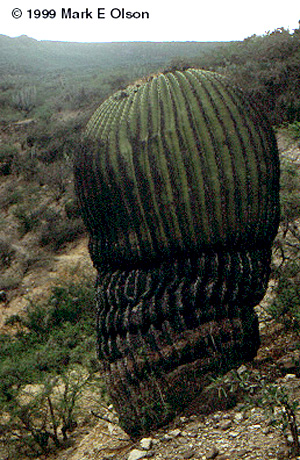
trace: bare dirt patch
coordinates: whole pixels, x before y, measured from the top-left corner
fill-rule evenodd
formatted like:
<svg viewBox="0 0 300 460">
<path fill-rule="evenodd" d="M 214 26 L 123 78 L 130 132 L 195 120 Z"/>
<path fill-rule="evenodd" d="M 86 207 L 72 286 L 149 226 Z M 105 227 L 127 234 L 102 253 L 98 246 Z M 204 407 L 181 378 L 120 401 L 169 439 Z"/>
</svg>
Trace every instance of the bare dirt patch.
<svg viewBox="0 0 300 460">
<path fill-rule="evenodd" d="M 60 254 L 55 255 L 48 260 L 44 265 L 31 270 L 26 273 L 20 285 L 9 302 L 3 302 L 0 305 L 0 329 L 5 330 L 9 330 L 5 325 L 6 319 L 12 315 L 24 313 L 29 302 L 38 302 L 47 299 L 51 292 L 51 287 L 59 283 L 59 282 L 77 279 L 81 276 L 95 276 L 95 272 L 87 249 L 88 239 L 85 237 L 71 244 Z"/>
</svg>

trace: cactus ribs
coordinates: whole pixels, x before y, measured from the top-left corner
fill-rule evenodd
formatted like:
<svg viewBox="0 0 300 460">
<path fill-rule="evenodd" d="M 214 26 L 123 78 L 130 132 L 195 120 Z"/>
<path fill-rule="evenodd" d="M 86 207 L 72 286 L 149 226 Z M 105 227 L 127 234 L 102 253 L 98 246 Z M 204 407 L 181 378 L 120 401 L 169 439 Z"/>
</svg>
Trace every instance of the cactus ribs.
<svg viewBox="0 0 300 460">
<path fill-rule="evenodd" d="M 107 377 L 107 384 L 123 428 L 134 438 L 169 421 L 206 386 L 211 376 L 223 373 L 255 357 L 259 344 L 258 323 L 254 308 L 264 296 L 270 272 L 271 245 L 278 229 L 279 215 L 279 161 L 275 137 L 268 121 L 251 101 L 218 74 L 194 69 L 163 73 L 143 82 L 116 93 L 103 103 L 91 118 L 75 163 L 76 187 L 85 223 L 90 233 L 90 254 L 98 272 L 97 287 L 99 356 Z"/>
</svg>

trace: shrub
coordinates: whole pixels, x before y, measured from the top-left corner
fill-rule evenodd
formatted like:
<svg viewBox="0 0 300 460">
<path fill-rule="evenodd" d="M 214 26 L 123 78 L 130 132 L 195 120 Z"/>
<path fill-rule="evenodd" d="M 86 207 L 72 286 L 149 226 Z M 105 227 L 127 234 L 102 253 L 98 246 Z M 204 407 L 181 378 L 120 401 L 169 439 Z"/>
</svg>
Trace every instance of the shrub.
<svg viewBox="0 0 300 460">
<path fill-rule="evenodd" d="M 300 327 L 300 230 L 298 221 L 300 216 L 300 168 L 296 161 L 290 158 L 284 157 L 281 160 L 281 191 L 280 195 L 281 203 L 281 227 L 276 239 L 274 247 L 273 268 L 273 277 L 275 278 L 274 299 L 267 309 L 272 318 L 281 323 L 287 328 L 299 332 Z M 293 126 L 299 126 L 296 122 Z"/>
<path fill-rule="evenodd" d="M 299 410 L 299 404 L 297 400 L 286 386 L 276 382 L 270 382 L 271 374 L 267 378 L 257 370 L 242 366 L 238 370 L 231 371 L 225 376 L 216 379 L 212 378 L 211 384 L 205 390 L 207 397 L 211 391 L 217 392 L 219 398 L 223 398 L 228 399 L 234 395 L 243 402 L 242 406 L 244 410 L 249 410 L 257 407 L 261 409 L 268 420 L 270 425 L 276 427 L 282 432 L 286 439 L 291 435 L 292 437 L 292 443 L 291 448 L 293 457 L 300 455 L 300 448 L 298 436 L 299 428 L 296 415 Z"/>
<path fill-rule="evenodd" d="M 79 204 L 77 198 L 70 198 L 65 204 L 65 212 L 68 219 L 75 219 L 80 217 L 81 215 Z"/>
<path fill-rule="evenodd" d="M 79 320 L 83 318 L 87 321 L 88 317 L 94 319 L 95 310 L 94 301 L 94 283 L 88 279 L 83 278 L 80 284 L 66 283 L 52 287 L 52 293 L 47 303 L 30 304 L 27 310 L 27 314 L 24 323 L 28 329 L 39 333 L 46 334 L 54 328 L 66 322 L 77 324 Z"/>
<path fill-rule="evenodd" d="M 294 121 L 294 122 L 289 124 L 287 127 L 289 133 L 294 139 L 299 140 L 300 140 L 300 122 L 298 121 Z"/>
<path fill-rule="evenodd" d="M 57 202 L 68 190 L 69 186 L 72 182 L 72 170 L 67 160 L 65 161 L 61 160 L 55 162 L 51 164 L 44 164 L 40 162 L 38 164 L 36 174 L 36 180 L 39 184 L 41 186 L 47 185 L 52 196 Z"/>
<path fill-rule="evenodd" d="M 286 260 L 279 270 L 277 283 L 275 289 L 275 294 L 273 302 L 267 307 L 267 311 L 271 316 L 274 319 L 284 325 L 286 329 L 289 329 L 299 333 L 300 331 L 300 267 L 299 254 L 296 259 L 291 258 Z"/>
<path fill-rule="evenodd" d="M 35 456 L 47 453 L 50 449 L 63 446 L 70 433 L 76 426 L 83 410 L 81 406 L 85 388 L 89 385 L 99 389 L 99 393 L 103 393 L 103 385 L 97 374 L 98 368 L 95 364 L 95 345 L 96 337 L 94 329 L 95 319 L 94 296 L 94 281 L 83 274 L 79 282 L 66 282 L 53 287 L 49 300 L 34 304 L 29 304 L 26 315 L 22 317 L 16 315 L 8 320 L 10 324 L 19 324 L 18 332 L 14 334 L 0 334 L 0 412 L 6 416 L 0 419 L 0 431 L 10 451 L 10 458 L 32 454 Z M 86 410 L 90 410 L 94 407 L 91 402 Z"/>
<path fill-rule="evenodd" d="M 281 158 L 281 192 L 280 196 L 281 202 L 281 221 L 285 223 L 291 222 L 300 217 L 300 168 L 298 164 L 294 161 L 286 158 Z"/>
<path fill-rule="evenodd" d="M 21 236 L 23 236 L 40 225 L 42 217 L 44 210 L 42 209 L 31 209 L 27 202 L 26 204 L 18 205 L 14 211 L 14 216 L 18 219 L 19 223 L 18 228 Z"/>
<path fill-rule="evenodd" d="M 4 184 L 0 195 L 0 209 L 5 209 L 14 204 L 22 202 L 24 197 L 24 192 L 23 187 L 17 185 L 12 183 L 6 183 L 8 184 Z"/>
<path fill-rule="evenodd" d="M 15 94 L 13 96 L 13 103 L 15 107 L 19 110 L 26 112 L 28 114 L 36 105 L 36 87 L 32 86 L 26 86 L 28 87 L 24 87 Z"/>
<path fill-rule="evenodd" d="M 65 121 L 49 119 L 45 120 L 40 120 L 32 128 L 31 132 L 27 135 L 27 142 L 28 146 L 35 149 L 37 159 L 43 163 L 48 165 L 60 160 L 64 160 L 67 158 L 73 158 L 73 153 L 78 144 L 83 124 L 83 120 L 79 119 L 73 119 L 69 121 Z"/>
<path fill-rule="evenodd" d="M 74 241 L 74 240 L 85 233 L 85 228 L 83 223 L 81 219 L 77 218 L 72 220 L 68 218 L 62 219 L 62 217 L 58 215 L 49 217 L 46 223 L 42 225 L 41 233 L 40 238 L 40 242 L 41 246 L 47 246 L 50 250 L 56 251 L 63 247 L 67 243 Z"/>
<path fill-rule="evenodd" d="M 18 151 L 16 147 L 8 144 L 0 144 L 0 175 L 6 176 L 12 173 L 13 163 L 17 156 L 18 155 Z"/>
<path fill-rule="evenodd" d="M 5 411 L 7 415 L 5 425 L 2 429 L 10 440 L 15 436 L 19 439 L 18 446 L 22 453 L 28 454 L 30 451 L 37 455 L 48 453 L 52 445 L 59 448 L 67 440 L 69 432 L 73 431 L 77 425 L 76 418 L 83 390 L 89 381 L 92 380 L 92 375 L 88 373 L 83 369 L 77 366 L 61 375 L 47 378 L 38 385 L 25 385 L 19 391 L 18 396 L 3 404 L 2 407 Z"/>
<path fill-rule="evenodd" d="M 0 269 L 9 267 L 13 259 L 14 255 L 16 251 L 11 243 L 3 239 L 0 239 Z"/>
</svg>

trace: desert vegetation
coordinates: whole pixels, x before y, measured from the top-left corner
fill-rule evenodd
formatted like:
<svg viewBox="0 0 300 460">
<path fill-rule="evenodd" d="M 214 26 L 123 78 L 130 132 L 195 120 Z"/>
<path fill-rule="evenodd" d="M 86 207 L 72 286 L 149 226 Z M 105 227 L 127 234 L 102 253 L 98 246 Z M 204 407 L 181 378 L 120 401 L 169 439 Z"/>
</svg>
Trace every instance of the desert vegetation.
<svg viewBox="0 0 300 460">
<path fill-rule="evenodd" d="M 281 225 L 274 246 L 272 268 L 272 298 L 264 312 L 270 325 L 280 325 L 280 334 L 286 334 L 297 351 L 300 347 L 299 279 L 300 267 L 300 162 L 288 145 L 300 146 L 300 33 L 298 29 L 293 32 L 280 28 L 261 36 L 252 36 L 241 42 L 202 44 L 67 44 L 36 42 L 26 37 L 16 39 L 0 36 L 0 306 L 8 312 L 10 303 L 16 296 L 27 296 L 22 287 L 23 276 L 52 265 L 53 259 L 86 235 L 75 196 L 73 182 L 73 158 L 85 125 L 94 109 L 113 92 L 136 80 L 167 68 L 184 68 L 190 66 L 216 71 L 227 76 L 253 98 L 256 104 L 263 105 L 274 126 L 278 137 L 287 139 L 287 148 L 281 159 Z M 96 355 L 95 321 L 93 276 L 78 272 L 71 281 L 63 279 L 52 287 L 50 296 L 27 304 L 26 310 L 14 315 L 7 315 L 6 324 L 1 324 L 0 339 L 0 441 L 4 459 L 37 457 L 68 445 L 69 439 L 80 424 L 87 424 L 94 420 L 91 411 L 99 413 L 101 404 L 110 404 L 104 391 Z M 251 404 L 257 403 L 273 411 L 272 401 L 279 402 L 288 415 L 282 423 L 285 430 L 295 429 L 300 422 L 298 408 L 285 392 L 270 386 L 268 391 L 256 383 L 258 398 L 254 401 L 251 393 Z M 247 388 L 253 388 L 252 374 L 248 373 L 246 382 L 233 383 L 241 394 L 250 396 Z M 224 397 L 226 382 L 216 382 Z M 295 361 L 293 373 L 300 375 L 300 363 Z M 294 438 L 294 454 L 300 448 Z M 91 392 L 95 395 L 94 400 L 86 399 Z"/>
</svg>

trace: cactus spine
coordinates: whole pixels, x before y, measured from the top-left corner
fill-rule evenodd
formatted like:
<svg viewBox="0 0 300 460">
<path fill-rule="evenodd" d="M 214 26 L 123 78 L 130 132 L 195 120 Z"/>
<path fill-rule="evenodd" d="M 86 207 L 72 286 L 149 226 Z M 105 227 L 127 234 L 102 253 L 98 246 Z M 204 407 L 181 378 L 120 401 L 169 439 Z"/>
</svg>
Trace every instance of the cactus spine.
<svg viewBox="0 0 300 460">
<path fill-rule="evenodd" d="M 99 354 L 107 373 L 110 390 L 121 419 L 128 432 L 135 436 L 167 421 L 199 392 L 211 374 L 225 371 L 255 356 L 259 343 L 257 319 L 253 308 L 263 297 L 268 281 L 271 245 L 277 231 L 279 216 L 279 176 L 278 153 L 275 138 L 267 120 L 239 90 L 230 86 L 225 78 L 211 72 L 190 69 L 158 75 L 141 84 L 132 86 L 111 96 L 94 114 L 88 124 L 82 148 L 75 165 L 76 182 L 84 219 L 90 233 L 90 252 L 98 273 L 97 291 L 99 310 L 98 324 Z M 168 408 L 162 416 L 158 401 L 162 398 Z"/>
</svg>

